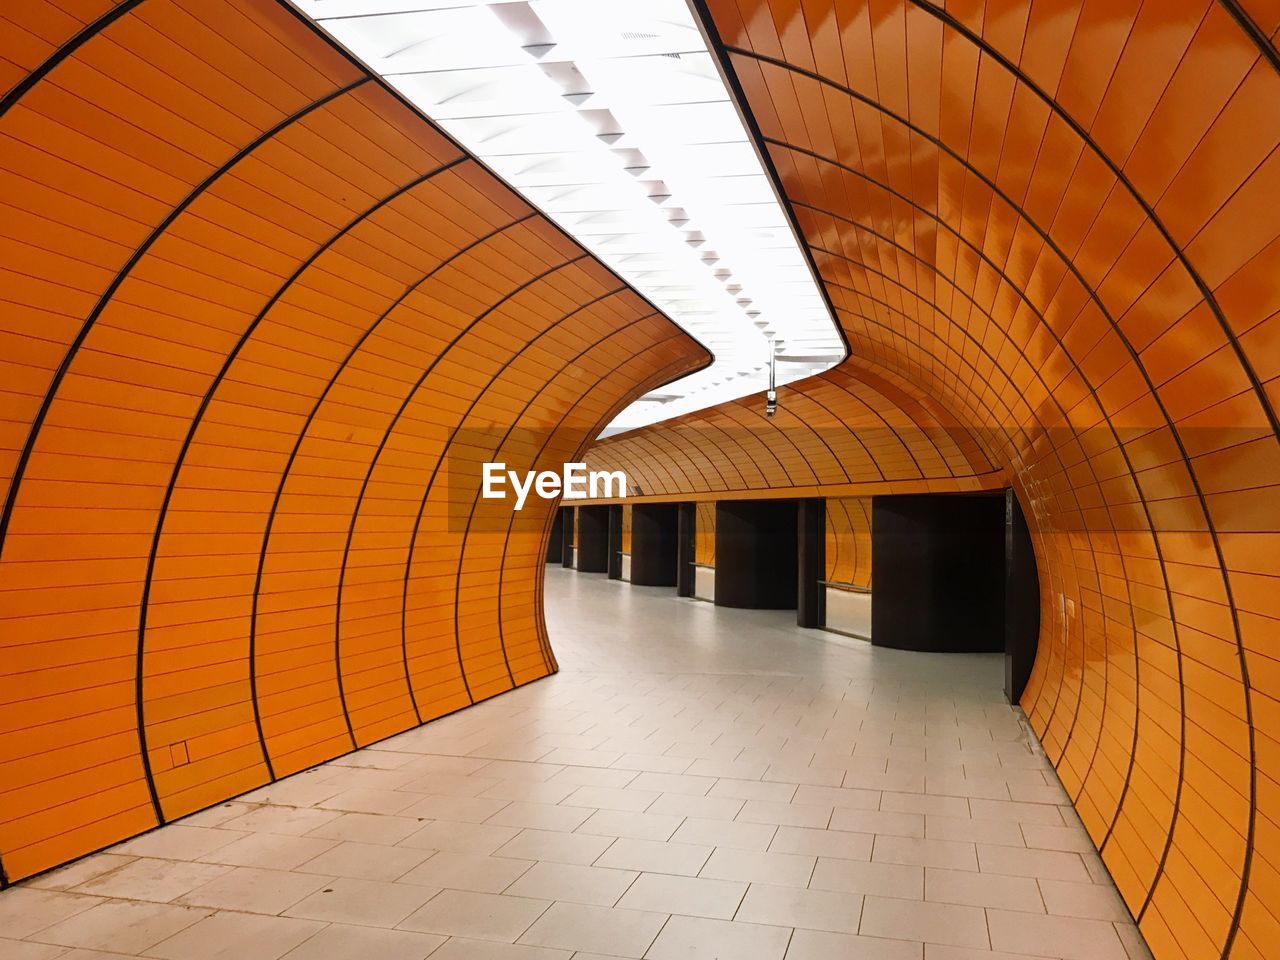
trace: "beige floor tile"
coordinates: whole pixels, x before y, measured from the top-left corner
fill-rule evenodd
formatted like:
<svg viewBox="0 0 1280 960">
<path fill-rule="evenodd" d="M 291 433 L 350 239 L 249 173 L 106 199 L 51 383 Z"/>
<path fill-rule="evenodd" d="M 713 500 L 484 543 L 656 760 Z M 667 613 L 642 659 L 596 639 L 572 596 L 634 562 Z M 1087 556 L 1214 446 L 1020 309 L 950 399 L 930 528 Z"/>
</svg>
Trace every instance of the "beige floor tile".
<svg viewBox="0 0 1280 960">
<path fill-rule="evenodd" d="M 501 893 L 533 865 L 535 861 L 445 852 L 438 852 L 399 878 L 398 882 L 416 884 L 433 887 L 489 893 Z"/>
<path fill-rule="evenodd" d="M 668 918 L 663 914 L 613 908 L 556 902 L 520 938 L 520 943 L 576 951 L 586 951 L 627 958 L 642 958 Z"/>
<path fill-rule="evenodd" d="M 927 868 L 925 878 L 925 899 L 937 902 L 1042 913 L 1046 910 L 1035 879 L 943 869 Z"/>
<path fill-rule="evenodd" d="M 131 862 L 137 858 L 110 853 L 97 853 L 81 859 L 66 866 L 32 878 L 23 882 L 23 889 L 69 890 L 81 884 L 117 869 Z M 3 901 L 0 901 L 0 915 L 3 910 Z"/>
<path fill-rule="evenodd" d="M 992 949 L 1009 952 L 1039 954 L 1070 960 L 1128 960 L 1128 955 L 1113 925 L 1105 921 L 1024 913 L 1001 910 L 987 910 Z"/>
<path fill-rule="evenodd" d="M 526 780 L 545 781 L 563 770 L 564 766 L 557 764 L 499 760 L 494 760 L 474 771 L 478 776 L 503 780 Z"/>
<path fill-rule="evenodd" d="M 710 878 L 803 887 L 807 886 L 817 858 L 812 857 L 720 847 L 714 851 L 698 876 Z"/>
<path fill-rule="evenodd" d="M 858 933 L 863 899 L 861 895 L 842 892 L 779 886 L 763 883 L 752 883 L 736 915 L 734 920 L 833 932 Z"/>
<path fill-rule="evenodd" d="M 777 826 L 770 824 L 756 824 L 737 821 L 727 821 L 699 818 L 686 818 L 670 838 L 676 842 L 759 851 L 766 851 L 777 831 Z"/>
<path fill-rule="evenodd" d="M 1036 956 L 1021 954 L 1013 954 L 1001 951 L 991 951 L 983 949 L 975 949 L 936 944 L 924 944 L 925 955 L 924 960 L 1046 960 L 1045 955 Z"/>
<path fill-rule="evenodd" d="M 303 835 L 342 816 L 341 812 L 300 807 L 268 805 L 259 807 L 225 823 L 222 829 L 229 829 L 290 835 Z"/>
<path fill-rule="evenodd" d="M 430 773 L 417 779 L 408 782 L 399 787 L 397 791 L 412 793 L 416 796 L 423 795 L 465 797 L 482 796 L 504 782 L 498 779 L 449 773 Z"/>
<path fill-rule="evenodd" d="M 40 930 L 28 938 L 44 942 L 93 950 L 108 950 L 125 954 L 138 954 L 207 917 L 211 911 L 178 905 L 116 900 L 99 902 L 89 909 Z"/>
<path fill-rule="evenodd" d="M 791 939 L 785 960 L 921 960 L 924 954 L 923 944 L 899 940 L 882 939 L 822 931 L 796 929 Z"/>
<path fill-rule="evenodd" d="M 0 896 L 0 929 L 6 937 L 25 938 L 45 928 L 75 916 L 103 903 L 102 898 L 54 890 L 45 890 L 25 885 L 6 890 Z"/>
<path fill-rule="evenodd" d="M 561 802 L 563 805 L 588 808 L 638 812 L 642 812 L 649 808 L 660 796 L 658 792 L 637 789 L 631 784 L 624 788 L 593 786 L 585 786 L 579 787 Z"/>
<path fill-rule="evenodd" d="M 830 823 L 833 807 L 759 800 L 747 800 L 736 818 L 739 822 L 745 822 L 825 829 Z"/>
<path fill-rule="evenodd" d="M 337 810 L 345 812 L 359 812 L 375 814 L 398 814 L 417 801 L 418 797 L 415 793 L 395 790 L 368 788 L 357 788 L 344 791 L 316 804 L 316 808 Z"/>
<path fill-rule="evenodd" d="M 0 937 L 0 955 L 7 960 L 53 960 L 67 955 L 66 948 L 55 945 L 16 940 Z"/>
<path fill-rule="evenodd" d="M 613 906 L 638 876 L 634 871 L 591 866 L 542 862 L 536 864 L 506 889 L 506 895 L 606 906 Z"/>
<path fill-rule="evenodd" d="M 388 847 L 384 845 L 344 841 L 295 868 L 298 872 L 362 879 L 388 881 L 396 880 L 431 856 L 432 851 L 406 846 Z"/>
<path fill-rule="evenodd" d="M 957 841 L 963 842 L 995 844 L 1021 847 L 1026 846 L 1021 825 L 1012 821 L 983 820 L 927 815 L 925 819 L 925 838 L 932 840 Z"/>
<path fill-rule="evenodd" d="M 683 818 L 733 820 L 742 808 L 746 801 L 732 798 L 701 796 L 673 793 L 661 794 L 648 808 L 647 812 L 676 816 Z"/>
<path fill-rule="evenodd" d="M 1043 879 L 1037 881 L 1048 913 L 1054 915 L 1121 922 L 1131 922 L 1131 915 L 1115 888 L 1110 884 L 1083 883 Z"/>
<path fill-rule="evenodd" d="M 337 845 L 341 842 L 333 839 L 268 833 L 250 833 L 240 839 L 207 854 L 200 859 L 206 862 L 229 865 L 272 869 L 291 870 Z"/>
<path fill-rule="evenodd" d="M 859 932 L 865 936 L 919 941 L 974 948 L 985 948 L 990 946 L 984 910 L 975 907 L 873 896 L 867 896 L 864 903 L 862 923 Z"/>
<path fill-rule="evenodd" d="M 638 877 L 618 902 L 619 907 L 652 912 L 712 918 L 728 920 L 732 919 L 747 889 L 747 884 L 743 882 L 647 873 Z"/>
<path fill-rule="evenodd" d="M 929 795 L 922 793 L 907 793 L 891 791 L 885 791 L 881 798 L 880 810 L 887 812 L 908 813 L 966 818 L 970 816 L 969 809 L 969 801 L 965 798 Z"/>
<path fill-rule="evenodd" d="M 593 813 L 577 827 L 577 833 L 615 837 L 654 840 L 669 840 L 683 821 L 682 817 L 662 814 L 644 813 L 633 813 L 609 810 L 600 810 Z"/>
<path fill-rule="evenodd" d="M 431 960 L 571 960 L 585 960 L 586 955 L 580 953 L 575 954 L 571 951 L 489 941 L 482 941 L 459 938 L 451 938 L 444 946 L 431 955 Z"/>
<path fill-rule="evenodd" d="M 1063 817 L 1056 806 L 1040 803 L 974 799 L 970 803 L 970 815 L 975 819 L 985 819 L 1054 826 L 1062 826 Z"/>
<path fill-rule="evenodd" d="M 113 847 L 110 851 L 114 854 L 177 860 L 195 860 L 246 835 L 232 828 L 209 828 L 172 824 L 163 829 L 152 831 Z"/>
<path fill-rule="evenodd" d="M 570 766 L 565 767 L 551 778 L 549 782 L 578 786 L 599 786 L 621 788 L 628 786 L 638 775 L 636 771 L 592 766 Z"/>
<path fill-rule="evenodd" d="M 924 868 L 918 866 L 868 862 L 830 858 L 819 858 L 809 884 L 809 888 L 864 894 L 871 894 L 904 899 L 924 899 Z"/>
<path fill-rule="evenodd" d="M 874 836 L 841 831 L 782 826 L 777 831 L 768 849 L 772 852 L 862 860 L 870 860 Z"/>
<path fill-rule="evenodd" d="M 904 864 L 959 870 L 978 870 L 978 864 L 975 845 L 971 843 L 890 836 L 876 836 L 871 859 L 877 862 Z"/>
<path fill-rule="evenodd" d="M 791 931 L 785 928 L 674 915 L 664 927 L 650 949 L 644 956 L 649 960 L 741 960 L 783 960 Z"/>
<path fill-rule="evenodd" d="M 555 804 L 562 801 L 577 789 L 577 785 L 568 783 L 530 780 L 504 780 L 495 782 L 478 795 L 485 798 L 536 803 Z"/>
<path fill-rule="evenodd" d="M 526 829 L 537 829 L 564 832 L 570 832 L 582 826 L 595 812 L 585 807 L 513 801 L 487 819 L 487 823 Z"/>
<path fill-rule="evenodd" d="M 180 897 L 178 901 L 189 905 L 264 914 L 278 914 L 329 883 L 330 878 L 303 873 L 234 866 L 217 878 Z"/>
<path fill-rule="evenodd" d="M 444 938 L 433 934 L 342 924 L 330 924 L 285 955 L 283 960 L 422 960 L 431 955 L 445 942 Z"/>
<path fill-rule="evenodd" d="M 863 833 L 891 835 L 909 837 L 925 837 L 925 816 L 921 814 L 892 812 L 889 811 L 835 808 L 829 827 L 834 830 Z"/>
<path fill-rule="evenodd" d="M 436 821 L 427 824 L 401 841 L 398 845 L 422 849 L 484 855 L 490 854 L 520 833 L 516 828 L 490 824 L 475 824 L 450 821 Z"/>
<path fill-rule="evenodd" d="M 730 776 L 726 776 L 717 780 L 706 795 L 745 800 L 757 800 L 784 803 L 791 802 L 797 791 L 797 785 L 762 781 L 758 779 L 736 779 Z"/>
<path fill-rule="evenodd" d="M 1081 857 L 1075 853 L 979 844 L 977 848 L 980 870 L 985 873 L 995 873 L 1016 876 L 1088 882 L 1092 879 Z"/>
<path fill-rule="evenodd" d="M 620 868 L 646 872 L 690 876 L 696 876 L 712 853 L 712 846 L 659 841 L 651 841 L 622 838 L 615 841 L 594 863 L 599 866 Z"/>
<path fill-rule="evenodd" d="M 693 761 L 686 758 L 669 757 L 658 754 L 626 753 L 612 766 L 616 768 L 635 771 L 671 774 L 682 774 Z"/>
<path fill-rule="evenodd" d="M 483 822 L 509 805 L 510 801 L 501 799 L 480 797 L 438 796 L 429 796 L 417 798 L 401 812 L 402 816 L 438 820 L 479 823 Z"/>
<path fill-rule="evenodd" d="M 715 778 L 709 777 L 693 776 L 681 773 L 670 773 L 647 771 L 639 774 L 628 786 L 635 789 L 652 791 L 663 793 L 704 797 L 716 782 Z"/>
<path fill-rule="evenodd" d="M 831 786 L 800 785 L 792 799 L 796 804 L 806 804 L 848 809 L 876 810 L 880 807 L 881 791 L 855 789 Z"/>
<path fill-rule="evenodd" d="M 530 860 L 540 860 L 563 863 L 592 864 L 609 848 L 615 838 L 583 833 L 566 833 L 551 831 L 526 829 L 496 849 L 495 856 Z"/>
<path fill-rule="evenodd" d="M 220 865 L 187 861 L 140 858 L 114 871 L 94 878 L 75 888 L 75 892 L 115 898 L 161 902 L 169 902 L 227 873 L 232 867 Z"/>
<path fill-rule="evenodd" d="M 289 916 L 351 924 L 385 927 L 395 926 L 439 893 L 437 888 L 414 885 L 345 878 L 325 883 L 320 889 L 290 907 L 285 913 Z"/>
<path fill-rule="evenodd" d="M 148 956 L 169 960 L 276 960 L 322 930 L 324 925 L 312 921 L 241 913 L 226 912 L 214 914 L 170 937 L 147 951 Z"/>
<path fill-rule="evenodd" d="M 399 924 L 401 928 L 479 940 L 495 940 L 510 943 L 518 939 L 551 905 L 547 900 L 461 891 L 444 890 Z"/>
<path fill-rule="evenodd" d="M 308 835 L 343 841 L 352 841 L 393 846 L 419 830 L 423 825 L 418 819 L 411 817 L 358 813 L 347 813 L 310 831 Z"/>
<path fill-rule="evenodd" d="M 1092 853 L 1095 849 L 1089 836 L 1082 826 L 1075 824 L 1071 826 L 1061 826 L 1020 823 L 1023 838 L 1027 847 L 1079 853 Z"/>
</svg>

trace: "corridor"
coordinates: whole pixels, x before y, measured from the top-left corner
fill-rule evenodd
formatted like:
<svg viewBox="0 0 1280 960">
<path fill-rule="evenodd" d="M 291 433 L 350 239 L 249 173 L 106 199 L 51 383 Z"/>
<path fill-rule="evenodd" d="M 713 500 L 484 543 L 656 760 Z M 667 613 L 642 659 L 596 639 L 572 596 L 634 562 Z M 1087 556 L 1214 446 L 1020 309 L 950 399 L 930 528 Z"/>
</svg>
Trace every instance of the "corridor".
<svg viewBox="0 0 1280 960">
<path fill-rule="evenodd" d="M 551 677 L 220 805 L 0 892 L 0 954 L 8 960 L 76 960 L 128 956 L 191 960 L 421 960 L 603 960 L 609 958 L 764 960 L 1012 960 L 1025 957 L 1134 960 L 1148 956 L 1051 767 L 1002 695 L 999 656 L 902 653 L 794 625 L 794 613 L 731 610 L 552 566 L 547 572 L 547 622 L 561 670 Z"/>
</svg>

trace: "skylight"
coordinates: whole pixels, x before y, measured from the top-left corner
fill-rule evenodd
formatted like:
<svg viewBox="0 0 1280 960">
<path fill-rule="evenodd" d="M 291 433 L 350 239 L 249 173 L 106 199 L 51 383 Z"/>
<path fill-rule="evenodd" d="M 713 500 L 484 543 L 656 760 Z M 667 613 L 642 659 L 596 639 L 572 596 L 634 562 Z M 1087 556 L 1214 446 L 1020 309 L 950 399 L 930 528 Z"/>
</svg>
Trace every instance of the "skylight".
<svg viewBox="0 0 1280 960">
<path fill-rule="evenodd" d="M 297 7 L 715 354 L 712 366 L 658 389 L 625 409 L 606 432 L 629 429 L 759 391 L 767 386 L 770 349 L 785 360 L 776 367 L 780 384 L 827 369 L 844 358 L 844 345 L 772 186 L 690 9 L 683 0 L 294 0 Z"/>
</svg>

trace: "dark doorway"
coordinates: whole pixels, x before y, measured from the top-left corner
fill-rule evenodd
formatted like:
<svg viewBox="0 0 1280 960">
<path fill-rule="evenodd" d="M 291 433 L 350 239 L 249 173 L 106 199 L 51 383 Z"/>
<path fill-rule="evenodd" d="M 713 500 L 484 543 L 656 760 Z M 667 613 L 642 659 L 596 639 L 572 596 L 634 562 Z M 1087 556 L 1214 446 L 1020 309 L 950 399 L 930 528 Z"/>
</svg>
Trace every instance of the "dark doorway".
<svg viewBox="0 0 1280 960">
<path fill-rule="evenodd" d="M 607 573 L 609 568 L 609 506 L 579 506 L 577 510 L 577 536 L 576 569 L 581 572 Z"/>
<path fill-rule="evenodd" d="M 561 563 L 564 568 L 570 568 L 574 566 L 576 509 L 572 507 L 561 507 L 559 513 L 561 524 Z"/>
<path fill-rule="evenodd" d="M 798 577 L 797 550 L 797 503 L 793 500 L 768 500 L 764 501 L 721 501 L 717 503 L 715 540 L 716 552 L 715 602 L 719 606 L 764 609 L 796 609 Z"/>
<path fill-rule="evenodd" d="M 677 586 L 679 507 L 675 504 L 634 504 L 632 511 L 631 554 L 631 582 L 636 585 L 657 586 Z"/>
<path fill-rule="evenodd" d="M 609 505 L 608 510 L 608 565 L 607 574 L 609 579 L 621 579 L 623 572 L 623 507 L 619 505 Z"/>
<path fill-rule="evenodd" d="M 913 495 L 874 497 L 872 507 L 872 580 L 875 585 L 871 637 L 873 645 L 909 650 L 941 652 L 1002 652 L 1005 648 L 1005 497 L 997 495 Z"/>
<path fill-rule="evenodd" d="M 557 508 L 553 520 L 547 546 L 547 550 L 545 559 L 547 563 L 561 563 L 563 555 L 564 543 L 564 518 L 565 508 Z"/>
</svg>

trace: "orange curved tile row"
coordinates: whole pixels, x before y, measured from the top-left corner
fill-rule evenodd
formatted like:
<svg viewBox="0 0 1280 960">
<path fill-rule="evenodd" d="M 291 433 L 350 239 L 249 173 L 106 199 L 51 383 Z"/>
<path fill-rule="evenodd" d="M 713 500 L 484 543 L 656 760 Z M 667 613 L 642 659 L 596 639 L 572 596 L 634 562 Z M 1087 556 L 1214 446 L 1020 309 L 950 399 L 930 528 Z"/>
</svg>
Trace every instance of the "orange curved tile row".
<svg viewBox="0 0 1280 960">
<path fill-rule="evenodd" d="M 909 386 L 902 376 L 852 360 L 832 371 L 780 388 L 777 415 L 766 417 L 762 396 L 757 395 L 689 414 L 602 441 L 590 448 L 585 459 L 591 469 L 624 471 L 634 500 L 694 499 L 711 500 L 747 497 L 846 496 L 863 492 L 896 493 L 1003 488 L 1005 479 L 972 436 L 943 408 Z"/>
<path fill-rule="evenodd" d="M 871 589 L 871 499 L 866 497 L 856 498 L 830 498 L 826 500 L 826 526 L 825 549 L 827 581 Z"/>
<path fill-rule="evenodd" d="M 1280 387 L 1280 108 L 1279 14 L 1275 4 L 1206 0 L 979 3 L 920 0 L 699 0 L 849 342 L 857 371 L 895 377 L 949 411 L 989 463 L 1008 473 L 1033 530 L 1042 586 L 1040 655 L 1022 703 L 1158 960 L 1265 957 L 1280 940 L 1280 655 L 1280 460 L 1276 408 Z M 720 460 L 762 462 L 764 451 L 698 451 L 677 434 L 664 446 L 648 442 L 656 464 L 630 460 L 665 493 L 745 489 L 805 471 L 755 470 L 730 482 Z M 779 454 L 804 428 L 779 416 L 780 433 L 765 444 Z M 741 402 L 701 416 L 710 425 L 744 416 Z M 875 455 L 856 460 L 858 476 L 874 475 Z"/>
<path fill-rule="evenodd" d="M 555 671 L 541 616 L 541 569 L 552 514 L 541 500 L 521 512 L 475 497 L 481 460 L 544 469 L 572 459 L 630 399 L 708 360 L 702 350 L 467 155 L 274 0 L 36 0 L 2 12 L 0 123 L 0 297 L 0 598 L 0 864 L 9 882 Z"/>
</svg>

